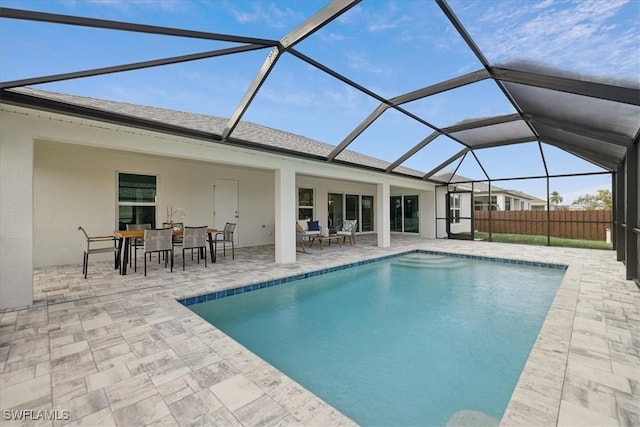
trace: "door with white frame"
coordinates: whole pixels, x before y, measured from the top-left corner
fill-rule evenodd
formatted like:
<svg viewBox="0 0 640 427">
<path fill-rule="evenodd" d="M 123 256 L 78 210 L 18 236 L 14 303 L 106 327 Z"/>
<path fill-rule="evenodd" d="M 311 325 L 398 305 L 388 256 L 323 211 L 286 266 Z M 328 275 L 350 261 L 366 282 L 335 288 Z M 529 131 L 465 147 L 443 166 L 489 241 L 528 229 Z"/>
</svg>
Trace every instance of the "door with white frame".
<svg viewBox="0 0 640 427">
<path fill-rule="evenodd" d="M 214 182 L 214 227 L 222 232 L 226 223 L 237 223 L 234 233 L 234 244 L 238 246 L 239 238 L 239 232 L 240 226 L 239 222 L 238 199 L 238 180 L 216 179 Z"/>
</svg>

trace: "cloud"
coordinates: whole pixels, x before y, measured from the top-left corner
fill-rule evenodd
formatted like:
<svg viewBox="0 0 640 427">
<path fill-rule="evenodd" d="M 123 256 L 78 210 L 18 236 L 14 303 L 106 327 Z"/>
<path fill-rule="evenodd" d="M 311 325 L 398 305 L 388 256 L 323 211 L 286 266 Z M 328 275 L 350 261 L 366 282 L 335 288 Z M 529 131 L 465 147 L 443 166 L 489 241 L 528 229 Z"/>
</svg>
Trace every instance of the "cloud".
<svg viewBox="0 0 640 427">
<path fill-rule="evenodd" d="M 495 63 L 534 58 L 548 64 L 589 74 L 632 75 L 637 79 L 640 52 L 638 40 L 640 33 L 637 26 L 638 15 L 625 10 L 625 6 L 630 5 L 629 0 L 576 0 L 565 2 L 545 0 L 539 2 L 503 1 L 486 8 L 483 1 L 460 9 L 461 20 L 489 60 Z"/>
<path fill-rule="evenodd" d="M 287 7 L 280 7 L 273 3 L 260 3 L 252 4 L 249 9 L 241 9 L 244 3 L 238 2 L 226 2 L 224 5 L 229 12 L 238 23 L 243 24 L 256 23 L 265 24 L 272 28 L 294 28 L 298 23 L 302 22 L 307 17 L 302 13 Z"/>
</svg>

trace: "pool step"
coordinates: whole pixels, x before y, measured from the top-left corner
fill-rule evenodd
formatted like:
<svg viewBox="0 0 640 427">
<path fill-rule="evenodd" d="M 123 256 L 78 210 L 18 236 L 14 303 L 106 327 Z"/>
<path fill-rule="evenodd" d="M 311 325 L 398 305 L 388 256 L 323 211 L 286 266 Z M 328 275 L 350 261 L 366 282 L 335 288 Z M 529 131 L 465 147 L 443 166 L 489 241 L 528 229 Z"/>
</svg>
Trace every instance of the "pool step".
<svg viewBox="0 0 640 427">
<path fill-rule="evenodd" d="M 393 261 L 393 265 L 405 267 L 425 268 L 457 268 L 463 264 L 462 260 L 458 258 L 445 256 L 433 255 L 411 255 L 399 258 Z"/>
</svg>

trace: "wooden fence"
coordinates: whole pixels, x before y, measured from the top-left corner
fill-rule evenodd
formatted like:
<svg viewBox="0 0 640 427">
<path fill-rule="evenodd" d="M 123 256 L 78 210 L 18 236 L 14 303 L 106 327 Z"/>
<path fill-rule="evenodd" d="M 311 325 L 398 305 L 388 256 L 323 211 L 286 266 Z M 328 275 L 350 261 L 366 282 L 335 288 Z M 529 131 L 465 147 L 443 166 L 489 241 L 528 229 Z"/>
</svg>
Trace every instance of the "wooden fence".
<svg viewBox="0 0 640 427">
<path fill-rule="evenodd" d="M 550 237 L 604 241 L 606 237 L 606 228 L 612 229 L 612 210 L 590 210 L 574 211 L 568 210 L 566 211 L 549 211 L 549 223 L 547 219 L 547 211 L 491 211 L 474 211 L 474 228 L 478 231 L 489 232 L 489 214 L 491 214 L 491 233 L 497 233 L 535 235 L 547 235 L 547 227 L 550 226 Z"/>
</svg>

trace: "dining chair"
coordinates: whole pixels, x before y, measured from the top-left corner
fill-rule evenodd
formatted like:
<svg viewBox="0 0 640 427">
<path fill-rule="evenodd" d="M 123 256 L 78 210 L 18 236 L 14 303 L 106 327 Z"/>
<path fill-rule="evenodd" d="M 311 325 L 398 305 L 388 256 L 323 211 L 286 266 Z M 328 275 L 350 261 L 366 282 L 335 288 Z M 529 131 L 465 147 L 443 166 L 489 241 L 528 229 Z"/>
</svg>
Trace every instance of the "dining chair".
<svg viewBox="0 0 640 427">
<path fill-rule="evenodd" d="M 142 238 L 130 239 L 129 262 L 130 267 L 132 263 L 132 256 L 134 259 L 134 264 L 137 264 L 137 251 L 139 247 L 143 247 L 144 243 L 144 239 Z M 140 230 L 151 229 L 151 223 L 145 223 L 143 224 L 126 224 L 126 230 Z"/>
<path fill-rule="evenodd" d="M 171 228 L 174 230 L 184 230 L 184 223 L 180 222 L 163 222 L 163 228 Z M 183 236 L 181 235 L 177 236 L 173 236 L 173 242 L 174 246 L 182 246 Z"/>
<path fill-rule="evenodd" d="M 206 254 L 208 233 L 208 226 L 202 226 L 198 227 L 185 227 L 183 235 L 182 251 L 183 271 L 185 268 L 185 250 L 191 249 L 192 255 L 192 261 L 193 259 L 193 250 L 198 249 L 197 259 L 199 265 L 200 257 L 200 252 L 203 250 L 205 267 L 207 266 L 207 258 Z"/>
<path fill-rule="evenodd" d="M 174 259 L 173 242 L 173 228 L 165 228 L 163 229 L 146 229 L 144 235 L 144 272 L 145 278 L 147 271 L 147 259 L 146 254 L 150 254 L 155 252 L 164 253 L 165 269 L 170 257 L 171 273 L 173 270 Z"/>
<path fill-rule="evenodd" d="M 83 227 L 79 225 L 78 230 L 82 232 L 85 238 L 83 261 L 83 268 L 82 272 L 85 279 L 87 279 L 88 267 L 88 258 L 90 254 L 106 253 L 113 252 L 114 254 L 114 265 L 117 265 L 117 258 L 118 250 L 117 239 L 113 236 L 89 236 Z M 111 244 L 107 246 L 103 246 L 107 243 Z M 100 245 L 97 247 L 94 245 L 96 244 Z"/>
<path fill-rule="evenodd" d="M 234 248 L 234 238 L 233 234 L 236 227 L 236 223 L 226 223 L 224 227 L 223 231 L 215 233 L 214 238 L 214 249 L 217 253 L 217 245 L 219 242 L 223 244 L 223 256 L 227 257 L 226 256 L 226 243 L 231 243 L 232 249 L 232 258 L 235 259 Z"/>
</svg>

